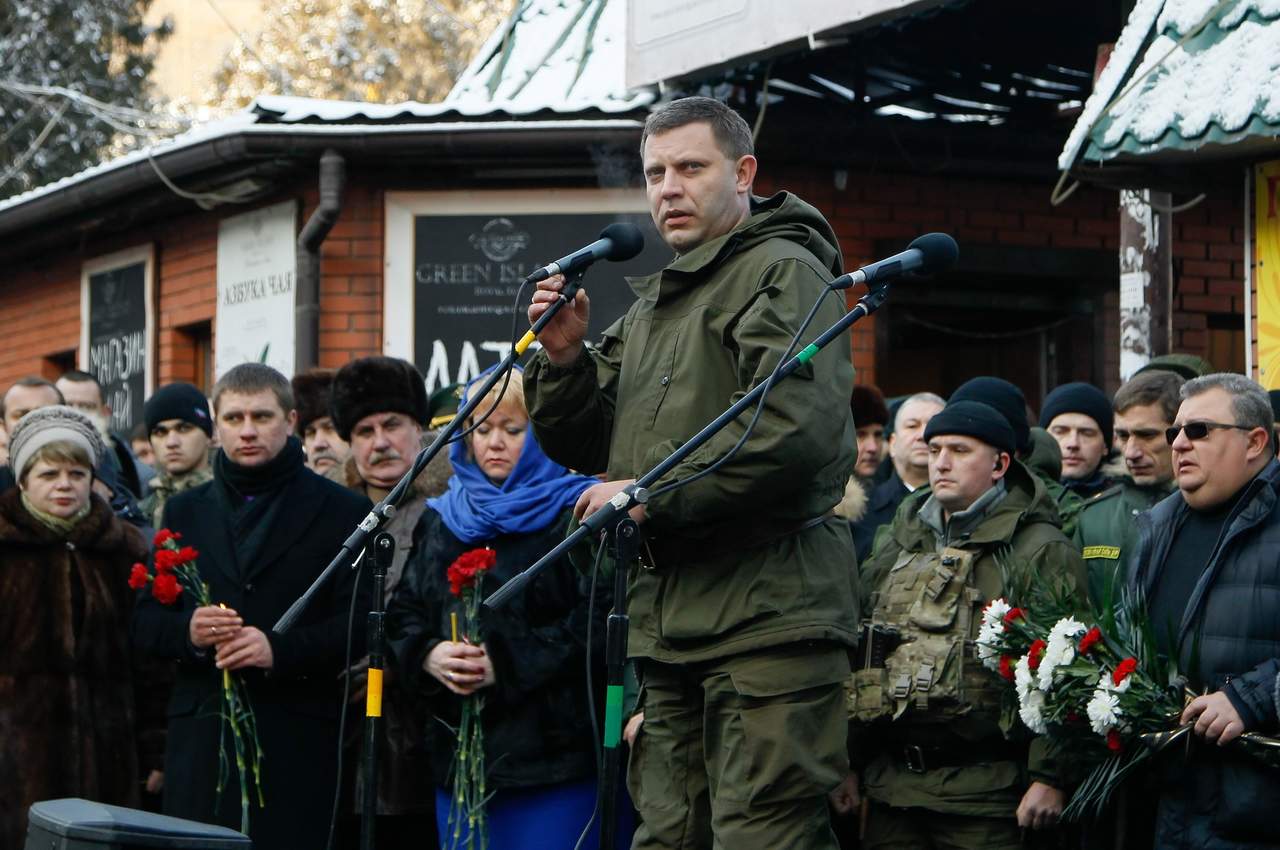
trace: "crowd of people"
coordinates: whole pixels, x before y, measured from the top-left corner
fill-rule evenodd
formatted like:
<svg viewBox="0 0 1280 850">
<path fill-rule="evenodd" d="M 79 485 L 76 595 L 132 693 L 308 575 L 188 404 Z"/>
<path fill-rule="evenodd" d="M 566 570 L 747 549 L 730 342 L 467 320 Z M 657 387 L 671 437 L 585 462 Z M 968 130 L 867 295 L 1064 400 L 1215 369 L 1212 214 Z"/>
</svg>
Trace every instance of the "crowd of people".
<svg viewBox="0 0 1280 850">
<path fill-rule="evenodd" d="M 1277 394 L 1186 355 L 1158 358 L 1109 395 L 1085 382 L 1057 386 L 1035 411 L 1014 383 L 979 375 L 943 397 L 934 386 L 892 400 L 855 379 L 849 358 L 828 351 L 773 387 L 753 429 L 744 415 L 670 472 L 631 507 L 645 540 L 629 581 L 631 681 L 622 710 L 630 756 L 618 848 L 1013 848 L 1025 846 L 1216 848 L 1278 847 L 1265 813 L 1280 802 L 1280 782 L 1226 744 L 1246 732 L 1273 734 L 1280 725 L 1280 464 L 1275 459 Z M 258 795 L 246 795 L 257 848 L 358 847 L 363 707 L 369 676 L 362 616 L 372 605 L 369 571 L 341 569 L 286 633 L 272 629 L 481 381 L 428 394 L 415 366 L 374 356 L 289 378 L 260 363 L 230 368 L 206 396 L 191 384 L 166 384 L 146 400 L 141 432 L 112 434 L 100 385 L 86 373 L 17 380 L 0 398 L 8 454 L 0 475 L 0 632 L 10 649 L 0 667 L 0 847 L 22 847 L 27 806 L 47 798 L 77 796 L 236 827 L 243 801 L 218 699 L 230 672 L 245 684 L 264 757 Z M 452 820 L 457 731 L 466 698 L 481 693 L 489 847 L 569 850 L 597 811 L 604 635 L 612 582 L 593 580 L 590 558 L 567 557 L 540 575 L 512 605 L 483 614 L 481 633 L 458 632 L 461 603 L 448 569 L 475 549 L 493 553 L 478 590 L 487 595 L 541 556 L 775 368 L 800 320 L 842 267 L 837 240 L 821 214 L 792 193 L 756 198 L 750 128 L 716 100 L 687 97 L 652 114 L 641 147 L 654 225 L 678 257 L 665 269 L 633 283 L 640 300 L 592 346 L 585 342 L 591 302 L 581 292 L 547 324 L 530 365 L 481 399 L 457 440 L 422 471 L 386 527 L 397 544 L 384 584 L 388 652 L 378 764 L 378 846 L 389 848 L 457 847 L 471 829 Z M 1078 776 L 1050 740 L 1009 723 L 996 678 L 973 653 L 983 604 L 1009 592 L 1010 563 L 1094 608 L 1141 593 L 1163 653 L 1185 672 L 1192 743 L 1125 787 L 1124 814 L 1066 831 L 1058 822 Z M 129 588 L 134 563 L 152 561 L 162 528 L 192 549 L 209 604 Z M 528 315 L 535 322 L 560 298 L 562 278 L 540 282 Z M 828 299 L 817 321 L 832 324 L 840 309 Z"/>
</svg>

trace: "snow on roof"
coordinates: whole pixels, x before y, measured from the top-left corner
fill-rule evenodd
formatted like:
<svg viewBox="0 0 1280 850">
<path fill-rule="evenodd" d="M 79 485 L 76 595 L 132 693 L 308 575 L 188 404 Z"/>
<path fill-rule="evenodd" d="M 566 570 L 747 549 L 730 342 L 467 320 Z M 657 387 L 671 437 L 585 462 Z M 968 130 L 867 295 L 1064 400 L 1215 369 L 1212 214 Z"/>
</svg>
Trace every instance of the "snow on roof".
<svg viewBox="0 0 1280 850">
<path fill-rule="evenodd" d="M 628 90 L 625 84 L 626 0 L 520 0 L 510 19 L 490 38 L 458 80 L 444 103 L 460 110 L 500 108 L 518 115 L 549 108 L 573 111 L 596 109 L 609 113 L 640 109 L 655 101 L 658 93 L 652 88 Z"/>
<path fill-rule="evenodd" d="M 1059 167 L 1066 171 L 1081 153 L 1090 160 L 1102 161 L 1124 153 L 1141 155 L 1167 149 L 1194 150 L 1211 142 L 1228 144 L 1253 134 L 1280 135 L 1280 0 L 1167 0 L 1154 22 L 1151 13 L 1161 5 L 1157 0 L 1142 0 L 1134 10 L 1109 63 L 1077 123 L 1060 158 Z M 1142 51 L 1141 63 L 1130 73 L 1137 49 Z"/>
<path fill-rule="evenodd" d="M 1073 128 L 1058 162 L 1059 169 L 1065 171 L 1070 169 L 1093 127 L 1114 95 L 1119 91 L 1121 83 L 1128 79 L 1129 71 L 1147 39 L 1147 35 L 1165 0 L 1138 0 L 1130 14 L 1129 18 L 1116 43 L 1104 69 L 1096 81 L 1093 92 L 1086 102 L 1081 114 Z"/>
<path fill-rule="evenodd" d="M 200 125 L 183 134 L 89 168 L 75 174 L 0 201 L 0 216 L 10 210 L 101 176 L 149 160 L 159 172 L 159 159 L 176 152 L 223 138 L 239 135 L 318 135 L 341 136 L 414 134 L 441 134 L 475 132 L 584 129 L 591 130 L 636 129 L 640 126 L 636 120 L 619 118 L 584 120 L 561 119 L 533 120 L 405 122 L 384 124 L 354 123 L 274 123 L 259 121 L 260 116 L 251 107 L 228 118 Z M 303 98 L 287 98 L 286 100 L 308 101 Z M 322 103 L 343 104 L 339 102 L 316 101 Z M 333 114 L 339 113 L 335 105 Z"/>
</svg>

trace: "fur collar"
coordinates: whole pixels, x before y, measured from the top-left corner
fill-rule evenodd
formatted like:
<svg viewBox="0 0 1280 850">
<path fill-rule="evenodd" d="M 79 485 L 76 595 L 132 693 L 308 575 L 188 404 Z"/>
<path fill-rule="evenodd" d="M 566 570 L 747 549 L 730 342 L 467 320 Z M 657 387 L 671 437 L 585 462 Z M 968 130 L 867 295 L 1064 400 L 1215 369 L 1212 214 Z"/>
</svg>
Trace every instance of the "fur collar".
<svg viewBox="0 0 1280 850">
<path fill-rule="evenodd" d="M 20 490 L 14 487 L 0 495 L 0 541 L 5 543 L 38 546 L 68 544 L 85 551 L 104 553 L 116 553 L 123 549 L 134 559 L 141 560 L 147 556 L 147 544 L 141 533 L 116 517 L 108 504 L 95 494 L 91 494 L 90 511 L 64 538 L 31 516 L 22 505 Z"/>
<path fill-rule="evenodd" d="M 861 482 L 855 475 L 847 481 L 843 497 L 833 510 L 835 514 L 851 522 L 856 522 L 862 519 L 866 512 L 868 496 Z"/>
</svg>

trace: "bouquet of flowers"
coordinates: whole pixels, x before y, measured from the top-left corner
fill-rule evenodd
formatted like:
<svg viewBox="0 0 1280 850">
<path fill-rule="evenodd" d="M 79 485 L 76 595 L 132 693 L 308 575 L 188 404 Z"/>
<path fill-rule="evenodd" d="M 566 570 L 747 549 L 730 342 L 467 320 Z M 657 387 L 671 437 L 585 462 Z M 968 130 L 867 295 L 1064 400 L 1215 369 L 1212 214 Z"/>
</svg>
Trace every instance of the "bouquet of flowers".
<svg viewBox="0 0 1280 850">
<path fill-rule="evenodd" d="M 485 768 L 483 730 L 481 717 L 484 705 L 484 692 L 478 691 L 463 697 L 454 762 L 454 781 L 447 824 L 451 848 L 457 848 L 462 838 L 462 824 L 467 823 L 465 844 L 468 850 L 487 847 Z M 481 641 L 479 613 L 481 600 L 480 585 L 483 574 L 496 564 L 496 551 L 486 548 L 478 548 L 462 553 L 447 569 L 451 595 L 461 601 L 463 618 L 463 639 L 477 646 Z M 453 642 L 458 642 L 457 612 L 451 614 Z"/>
<path fill-rule="evenodd" d="M 224 669 L 222 673 L 221 703 L 219 713 L 223 722 L 221 743 L 219 749 L 219 772 L 216 790 L 219 801 L 229 775 L 229 759 L 226 746 L 226 733 L 230 732 L 241 797 L 241 832 L 248 833 L 251 784 L 260 808 L 265 806 L 261 781 L 263 753 L 258 737 L 255 717 L 246 686 L 234 672 Z M 178 545 L 182 535 L 162 528 L 154 537 L 154 574 L 142 563 L 134 563 L 128 582 L 130 587 L 140 590 L 150 584 L 152 596 L 163 605 L 174 605 L 185 591 L 195 597 L 197 608 L 214 605 L 207 585 L 201 580 L 196 563 L 199 552 L 192 547 Z"/>
<path fill-rule="evenodd" d="M 1019 719 L 1032 733 L 1048 736 L 1087 773 L 1062 815 L 1066 821 L 1101 812 L 1122 780 L 1144 761 L 1191 730 L 1178 724 L 1189 693 L 1175 665 L 1160 654 L 1140 597 L 1123 591 L 1117 604 L 1106 603 L 1094 625 L 1078 619 L 1061 598 L 1045 594 L 1025 608 L 1013 606 L 1005 598 L 994 599 L 984 608 L 976 649 L 979 661 L 1010 683 Z M 1273 757 L 1280 742 L 1246 735 L 1246 743 Z"/>
</svg>

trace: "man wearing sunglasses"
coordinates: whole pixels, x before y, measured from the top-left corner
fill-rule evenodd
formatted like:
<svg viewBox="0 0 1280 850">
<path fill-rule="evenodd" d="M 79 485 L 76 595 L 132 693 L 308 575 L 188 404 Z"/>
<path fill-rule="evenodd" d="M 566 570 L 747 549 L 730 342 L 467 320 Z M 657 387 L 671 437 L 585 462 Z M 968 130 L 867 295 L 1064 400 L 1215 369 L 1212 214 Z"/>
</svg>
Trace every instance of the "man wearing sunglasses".
<svg viewBox="0 0 1280 850">
<path fill-rule="evenodd" d="M 1157 644 L 1176 661 L 1195 697 L 1182 713 L 1181 722 L 1193 726 L 1194 741 L 1186 758 L 1171 759 L 1162 769 L 1162 786 L 1154 842 L 1159 848 L 1280 848 L 1271 815 L 1280 809 L 1280 781 L 1231 742 L 1249 730 L 1275 736 L 1280 725 L 1276 693 L 1280 664 L 1280 467 L 1272 448 L 1274 417 L 1267 395 L 1256 383 L 1240 375 L 1220 373 L 1191 380 L 1181 390 L 1182 403 L 1167 436 L 1179 491 L 1137 519 L 1140 541 L 1131 564 L 1133 586 L 1145 594 Z"/>
<path fill-rule="evenodd" d="M 1088 569 L 1090 601 L 1099 606 L 1114 595 L 1112 588 L 1119 569 L 1137 542 L 1135 518 L 1155 505 L 1175 490 L 1172 453 L 1164 432 L 1172 425 L 1180 403 L 1179 391 L 1185 380 L 1174 372 L 1154 370 L 1135 375 L 1118 390 L 1114 398 L 1114 437 L 1123 457 L 1127 475 L 1116 484 L 1086 503 L 1079 517 L 1073 540 L 1080 547 Z"/>
</svg>

